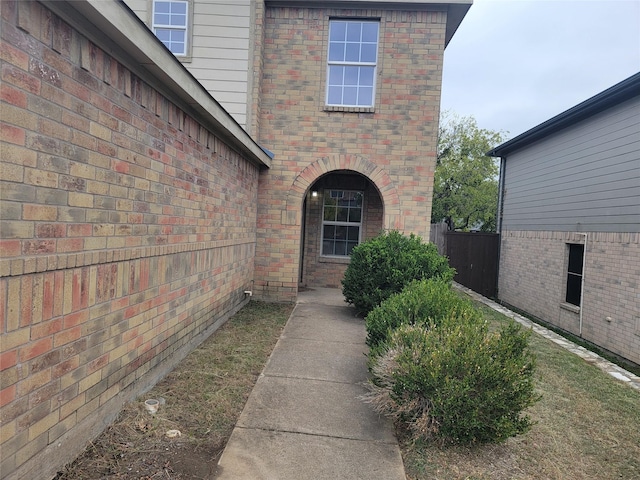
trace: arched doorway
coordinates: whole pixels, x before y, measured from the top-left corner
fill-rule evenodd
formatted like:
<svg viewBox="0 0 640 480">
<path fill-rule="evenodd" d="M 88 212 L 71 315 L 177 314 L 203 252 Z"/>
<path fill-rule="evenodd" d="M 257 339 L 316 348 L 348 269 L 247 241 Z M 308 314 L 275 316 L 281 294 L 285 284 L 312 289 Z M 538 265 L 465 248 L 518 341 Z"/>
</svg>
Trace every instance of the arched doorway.
<svg viewBox="0 0 640 480">
<path fill-rule="evenodd" d="M 321 176 L 307 189 L 302 208 L 301 242 L 300 255 L 299 285 L 303 287 L 340 287 L 340 283 L 350 259 L 350 253 L 354 246 L 367 239 L 374 237 L 384 229 L 384 202 L 376 185 L 363 174 L 349 170 L 335 170 Z"/>
</svg>

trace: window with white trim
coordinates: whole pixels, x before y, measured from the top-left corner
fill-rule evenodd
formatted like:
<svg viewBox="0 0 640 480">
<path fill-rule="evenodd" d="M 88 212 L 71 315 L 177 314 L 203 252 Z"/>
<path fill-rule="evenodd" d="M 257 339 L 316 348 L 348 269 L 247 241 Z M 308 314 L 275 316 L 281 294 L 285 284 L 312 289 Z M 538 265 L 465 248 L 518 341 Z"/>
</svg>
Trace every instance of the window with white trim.
<svg viewBox="0 0 640 480">
<path fill-rule="evenodd" d="M 187 56 L 188 48 L 189 2 L 184 0 L 175 0 L 169 1 L 153 0 L 153 17 L 152 28 L 154 33 L 175 56 Z"/>
<path fill-rule="evenodd" d="M 363 193 L 359 191 L 337 190 L 325 190 L 323 200 L 322 247 L 322 256 L 349 256 L 352 250 L 360 241 L 362 227 Z"/>
<path fill-rule="evenodd" d="M 566 294 L 565 299 L 566 303 L 580 307 L 582 292 L 583 261 L 584 253 L 584 244 L 568 244 L 568 262 L 567 275 Z"/>
<path fill-rule="evenodd" d="M 374 107 L 378 49 L 379 21 L 341 20 L 331 20 L 329 26 L 328 64 L 327 73 L 326 106 Z"/>
</svg>

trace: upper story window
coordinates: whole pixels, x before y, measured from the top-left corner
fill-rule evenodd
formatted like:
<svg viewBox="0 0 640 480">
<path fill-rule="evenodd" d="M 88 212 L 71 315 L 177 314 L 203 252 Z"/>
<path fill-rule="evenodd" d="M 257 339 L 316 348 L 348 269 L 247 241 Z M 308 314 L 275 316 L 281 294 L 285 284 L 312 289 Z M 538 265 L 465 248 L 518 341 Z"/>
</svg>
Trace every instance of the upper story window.
<svg viewBox="0 0 640 480">
<path fill-rule="evenodd" d="M 378 49 L 379 27 L 379 21 L 341 20 L 331 20 L 329 27 L 329 39 L 327 81 L 326 102 L 327 106 L 368 107 L 373 107 L 374 103 Z"/>
<path fill-rule="evenodd" d="M 153 32 L 175 56 L 186 56 L 188 51 L 188 34 L 189 2 L 184 0 L 178 1 L 167 1 L 153 0 Z"/>
</svg>

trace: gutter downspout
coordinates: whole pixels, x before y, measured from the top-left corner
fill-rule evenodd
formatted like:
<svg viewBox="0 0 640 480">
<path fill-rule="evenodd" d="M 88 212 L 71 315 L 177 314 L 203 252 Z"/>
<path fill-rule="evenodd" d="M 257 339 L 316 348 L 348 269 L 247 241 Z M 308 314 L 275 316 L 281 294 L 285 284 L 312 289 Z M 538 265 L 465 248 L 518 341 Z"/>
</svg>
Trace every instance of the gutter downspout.
<svg viewBox="0 0 640 480">
<path fill-rule="evenodd" d="M 506 158 L 507 157 L 501 156 L 500 161 L 499 181 L 498 188 L 498 200 L 496 216 L 496 232 L 499 236 L 498 247 L 498 255 L 496 273 L 496 300 L 499 300 L 499 291 L 500 261 L 502 238 L 502 226 L 505 182 Z"/>
<path fill-rule="evenodd" d="M 588 233 L 581 233 L 577 232 L 578 235 L 584 235 L 584 242 L 583 259 L 582 266 L 581 289 L 580 307 L 579 320 L 579 335 L 582 339 L 583 319 L 583 313 L 584 293 L 585 295 L 584 287 L 585 283 L 586 263 L 587 247 Z"/>
</svg>

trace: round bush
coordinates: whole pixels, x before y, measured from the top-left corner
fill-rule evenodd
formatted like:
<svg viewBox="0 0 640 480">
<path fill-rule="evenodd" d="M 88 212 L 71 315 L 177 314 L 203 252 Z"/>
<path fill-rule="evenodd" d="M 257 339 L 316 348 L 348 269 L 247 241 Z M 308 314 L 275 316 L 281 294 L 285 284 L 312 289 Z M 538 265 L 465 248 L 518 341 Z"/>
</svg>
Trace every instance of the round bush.
<svg viewBox="0 0 640 480">
<path fill-rule="evenodd" d="M 379 412 L 392 417 L 406 426 L 414 439 L 439 439 L 444 443 L 471 444 L 503 441 L 509 437 L 528 431 L 532 424 L 530 418 L 521 412 L 537 400 L 534 390 L 533 379 L 535 359 L 528 349 L 529 332 L 511 322 L 496 333 L 490 334 L 486 322 L 475 317 L 464 320 L 452 315 L 442 319 L 438 325 L 428 329 L 412 325 L 402 325 L 391 335 L 386 352 L 377 358 L 372 369 L 374 380 L 370 384 L 370 401 Z"/>
<path fill-rule="evenodd" d="M 390 231 L 360 244 L 353 249 L 350 262 L 342 281 L 343 294 L 347 302 L 356 306 L 359 311 L 366 314 L 394 293 L 399 293 L 410 281 L 437 277 L 450 282 L 455 272 L 448 264 L 447 258 L 439 255 L 435 245 L 422 242 L 421 238 L 412 234 L 407 237 L 396 231 Z"/>
<path fill-rule="evenodd" d="M 437 278 L 425 280 L 417 280 L 410 283 L 399 293 L 393 295 L 371 311 L 366 318 L 367 344 L 373 351 L 387 340 L 393 330 L 403 324 L 428 326 L 437 323 L 443 318 L 453 314 L 464 318 L 481 315 L 469 300 L 465 299 L 452 290 L 450 282 Z"/>
</svg>

